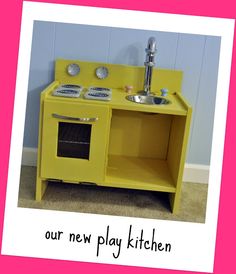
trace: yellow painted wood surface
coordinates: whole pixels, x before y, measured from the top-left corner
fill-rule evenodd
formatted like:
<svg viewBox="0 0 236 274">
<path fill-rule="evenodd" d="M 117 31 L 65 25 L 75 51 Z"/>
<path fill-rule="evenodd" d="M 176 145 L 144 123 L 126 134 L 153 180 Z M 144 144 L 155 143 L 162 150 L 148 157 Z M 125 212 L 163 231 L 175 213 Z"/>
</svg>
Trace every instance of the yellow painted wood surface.
<svg viewBox="0 0 236 274">
<path fill-rule="evenodd" d="M 109 153 L 113 155 L 121 155 L 137 157 L 144 157 L 162 159 L 166 159 L 169 140 L 169 135 L 172 119 L 172 115 L 160 114 L 146 112 L 134 111 L 117 110 L 113 110 L 112 115 L 110 131 Z"/>
<path fill-rule="evenodd" d="M 55 103 L 46 101 L 44 104 L 44 120 L 42 142 L 41 173 L 41 177 L 75 181 L 104 181 L 105 166 L 106 150 L 108 142 L 107 138 L 110 124 L 110 109 L 105 106 L 90 107 L 89 105 L 83 104 L 68 104 L 63 101 Z M 92 128 L 90 146 L 89 160 L 85 159 L 62 157 L 57 157 L 58 129 L 58 122 L 70 122 L 72 121 L 52 117 L 52 114 L 57 114 L 59 115 L 77 118 L 98 118 L 98 120 L 94 122 L 86 122 L 86 124 L 91 124 Z M 83 122 L 76 122 L 72 122 L 78 124 L 83 124 Z"/>
<path fill-rule="evenodd" d="M 134 90 L 139 90 L 143 89 L 144 70 L 144 66 L 134 66 L 115 64 L 82 61 L 80 60 L 67 60 L 59 59 L 56 61 L 55 76 L 55 80 L 64 83 L 70 83 L 79 84 L 86 87 L 91 86 L 99 86 L 118 89 L 123 89 L 125 85 L 132 85 L 134 88 Z M 171 93 L 177 92 L 181 92 L 182 76 L 183 75 L 182 71 L 162 69 L 158 69 L 154 68 L 153 71 L 152 84 L 152 88 L 154 92 L 159 92 L 161 88 L 168 88 Z M 109 72 L 109 76 L 104 79 L 98 79 L 95 73 L 96 69 L 100 66 L 104 66 L 108 68 Z M 70 76 L 66 71 L 67 66 L 72 63 L 76 64 L 80 66 L 80 73 L 76 76 Z"/>
<path fill-rule="evenodd" d="M 108 162 L 108 166 L 105 181 L 105 185 L 117 187 L 126 188 L 140 189 L 161 191 L 168 192 L 175 192 L 175 186 L 169 171 L 168 166 L 165 160 L 161 160 L 150 158 L 133 157 L 113 155 L 109 155 Z"/>
<path fill-rule="evenodd" d="M 180 200 L 182 181 L 183 174 L 185 161 L 186 157 L 186 151 L 188 142 L 188 138 L 190 129 L 190 124 L 192 112 L 191 108 L 189 108 L 187 116 L 174 116 L 171 129 L 167 159 L 168 166 L 171 173 L 171 175 L 174 180 L 176 187 L 176 194 L 170 194 L 170 201 L 172 208 L 172 212 L 178 212 Z"/>
<path fill-rule="evenodd" d="M 36 184 L 35 199 L 39 202 L 42 198 L 46 190 L 47 186 L 47 181 L 42 178 L 40 172 L 41 174 L 41 167 L 42 149 L 41 151 L 42 145 L 42 135 L 43 121 L 44 103 L 45 97 L 47 93 L 47 92 L 51 92 L 51 90 L 55 85 L 55 83 L 53 83 L 47 87 L 41 94 L 40 99 L 40 104 L 39 123 L 39 127 L 38 144 L 37 163 L 36 180 Z"/>
<path fill-rule="evenodd" d="M 80 98 L 68 98 L 64 97 L 63 100 L 69 103 L 81 103 L 85 104 L 87 103 L 93 106 L 99 105 L 104 106 L 108 106 L 113 109 L 129 110 L 145 112 L 161 113 L 165 114 L 182 115 L 186 115 L 188 108 L 183 100 L 183 96 L 178 93 L 170 94 L 165 98 L 171 101 L 171 103 L 167 105 L 152 105 L 140 104 L 132 102 L 126 99 L 127 93 L 122 89 L 112 89 L 112 97 L 111 101 L 88 100 L 84 98 L 84 93 L 88 90 L 85 88 L 81 93 Z M 53 88 L 46 94 L 46 99 L 52 101 L 57 102 L 61 102 L 61 97 L 52 96 Z M 59 84 L 59 82 L 55 82 L 53 87 L 57 87 Z M 135 94 L 135 90 L 134 92 L 131 94 Z M 158 97 L 158 92 L 157 95 Z"/>
<path fill-rule="evenodd" d="M 144 67 L 98 63 L 75 60 L 56 60 L 55 81 L 48 86 L 41 95 L 38 160 L 36 190 L 36 198 L 40 200 L 46 188 L 46 180 L 51 178 L 76 183 L 87 181 L 106 186 L 139 189 L 169 192 L 172 212 L 177 212 L 179 205 L 183 171 L 191 118 L 191 107 L 181 93 L 182 71 L 153 69 L 152 90 L 156 95 L 160 95 L 159 90 L 164 87 L 170 90 L 167 99 L 172 100 L 170 105 L 144 105 L 131 102 L 125 99 L 127 94 L 124 90 L 124 85 L 132 85 L 134 94 L 143 87 Z M 75 117 L 99 117 L 93 126 L 90 153 L 90 160 L 68 158 L 56 156 L 58 127 L 59 119 L 52 118 L 52 113 Z M 52 92 L 58 85 L 63 83 L 78 84 L 83 86 L 84 90 L 79 98 L 64 98 L 52 96 Z M 112 101 L 104 101 L 86 100 L 83 96 L 89 86 L 98 86 L 112 88 Z M 81 71 L 78 76 L 72 77 L 67 74 L 66 67 L 73 62 L 80 65 Z M 98 66 L 106 66 L 109 70 L 109 77 L 101 80 L 96 77 L 95 71 Z"/>
</svg>

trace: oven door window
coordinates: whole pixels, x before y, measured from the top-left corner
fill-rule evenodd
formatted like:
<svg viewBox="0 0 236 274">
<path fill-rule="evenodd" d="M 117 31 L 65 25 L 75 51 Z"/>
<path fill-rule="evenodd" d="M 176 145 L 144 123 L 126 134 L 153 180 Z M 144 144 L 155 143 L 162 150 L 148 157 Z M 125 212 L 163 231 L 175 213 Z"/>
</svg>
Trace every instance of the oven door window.
<svg viewBox="0 0 236 274">
<path fill-rule="evenodd" d="M 82 124 L 63 122 L 59 122 L 58 129 L 58 133 L 57 156 L 59 157 L 76 158 L 85 159 L 89 160 L 90 149 L 91 131 L 92 126 L 89 124 Z"/>
</svg>

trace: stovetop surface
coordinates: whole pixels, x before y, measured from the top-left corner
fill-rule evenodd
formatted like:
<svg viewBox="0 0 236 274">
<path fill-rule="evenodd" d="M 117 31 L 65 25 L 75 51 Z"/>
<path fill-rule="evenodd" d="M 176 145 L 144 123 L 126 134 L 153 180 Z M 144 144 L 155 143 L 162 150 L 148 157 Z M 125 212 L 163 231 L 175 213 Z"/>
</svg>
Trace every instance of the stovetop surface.
<svg viewBox="0 0 236 274">
<path fill-rule="evenodd" d="M 67 97 L 76 98 L 80 97 L 82 91 L 84 90 L 85 92 L 83 97 L 86 99 L 97 100 L 111 100 L 112 90 L 113 89 L 97 86 L 92 86 L 87 89 L 84 89 L 81 85 L 73 84 L 62 84 L 55 89 L 52 94 L 54 96 Z"/>
</svg>

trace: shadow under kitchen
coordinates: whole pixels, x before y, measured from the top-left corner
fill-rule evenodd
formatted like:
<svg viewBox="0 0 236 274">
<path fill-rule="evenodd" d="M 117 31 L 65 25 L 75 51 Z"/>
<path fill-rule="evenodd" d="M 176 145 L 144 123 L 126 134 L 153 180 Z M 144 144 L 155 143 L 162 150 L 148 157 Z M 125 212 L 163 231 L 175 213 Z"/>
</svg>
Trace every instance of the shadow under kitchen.
<svg viewBox="0 0 236 274">
<path fill-rule="evenodd" d="M 22 166 L 21 171 L 18 207 L 75 212 L 108 215 L 134 217 L 154 219 L 171 220 L 191 222 L 204 223 L 205 218 L 208 184 L 183 182 L 180 205 L 180 211 L 176 214 L 172 214 L 169 203 L 168 193 L 162 192 L 150 191 L 94 186 L 75 184 L 66 184 L 53 182 L 49 182 L 46 193 L 41 201 L 35 201 L 35 194 L 36 167 L 26 166 Z"/>
</svg>

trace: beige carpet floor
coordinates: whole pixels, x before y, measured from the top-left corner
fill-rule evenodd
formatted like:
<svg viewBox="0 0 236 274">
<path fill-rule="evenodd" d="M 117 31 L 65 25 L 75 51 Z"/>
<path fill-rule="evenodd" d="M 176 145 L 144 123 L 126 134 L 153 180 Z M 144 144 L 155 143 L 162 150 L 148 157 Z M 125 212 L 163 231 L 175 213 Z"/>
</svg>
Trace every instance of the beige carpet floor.
<svg viewBox="0 0 236 274">
<path fill-rule="evenodd" d="M 34 200 L 35 192 L 36 167 L 22 166 L 21 173 L 18 206 L 26 208 L 48 209 L 53 210 L 87 213 L 121 216 L 138 217 L 142 218 L 183 221 L 205 223 L 205 216 L 208 186 L 205 184 L 183 182 L 182 190 L 180 210 L 178 214 L 171 214 L 167 193 L 155 192 L 114 188 L 60 183 L 50 182 L 44 197 L 42 201 L 38 202 Z"/>
</svg>

